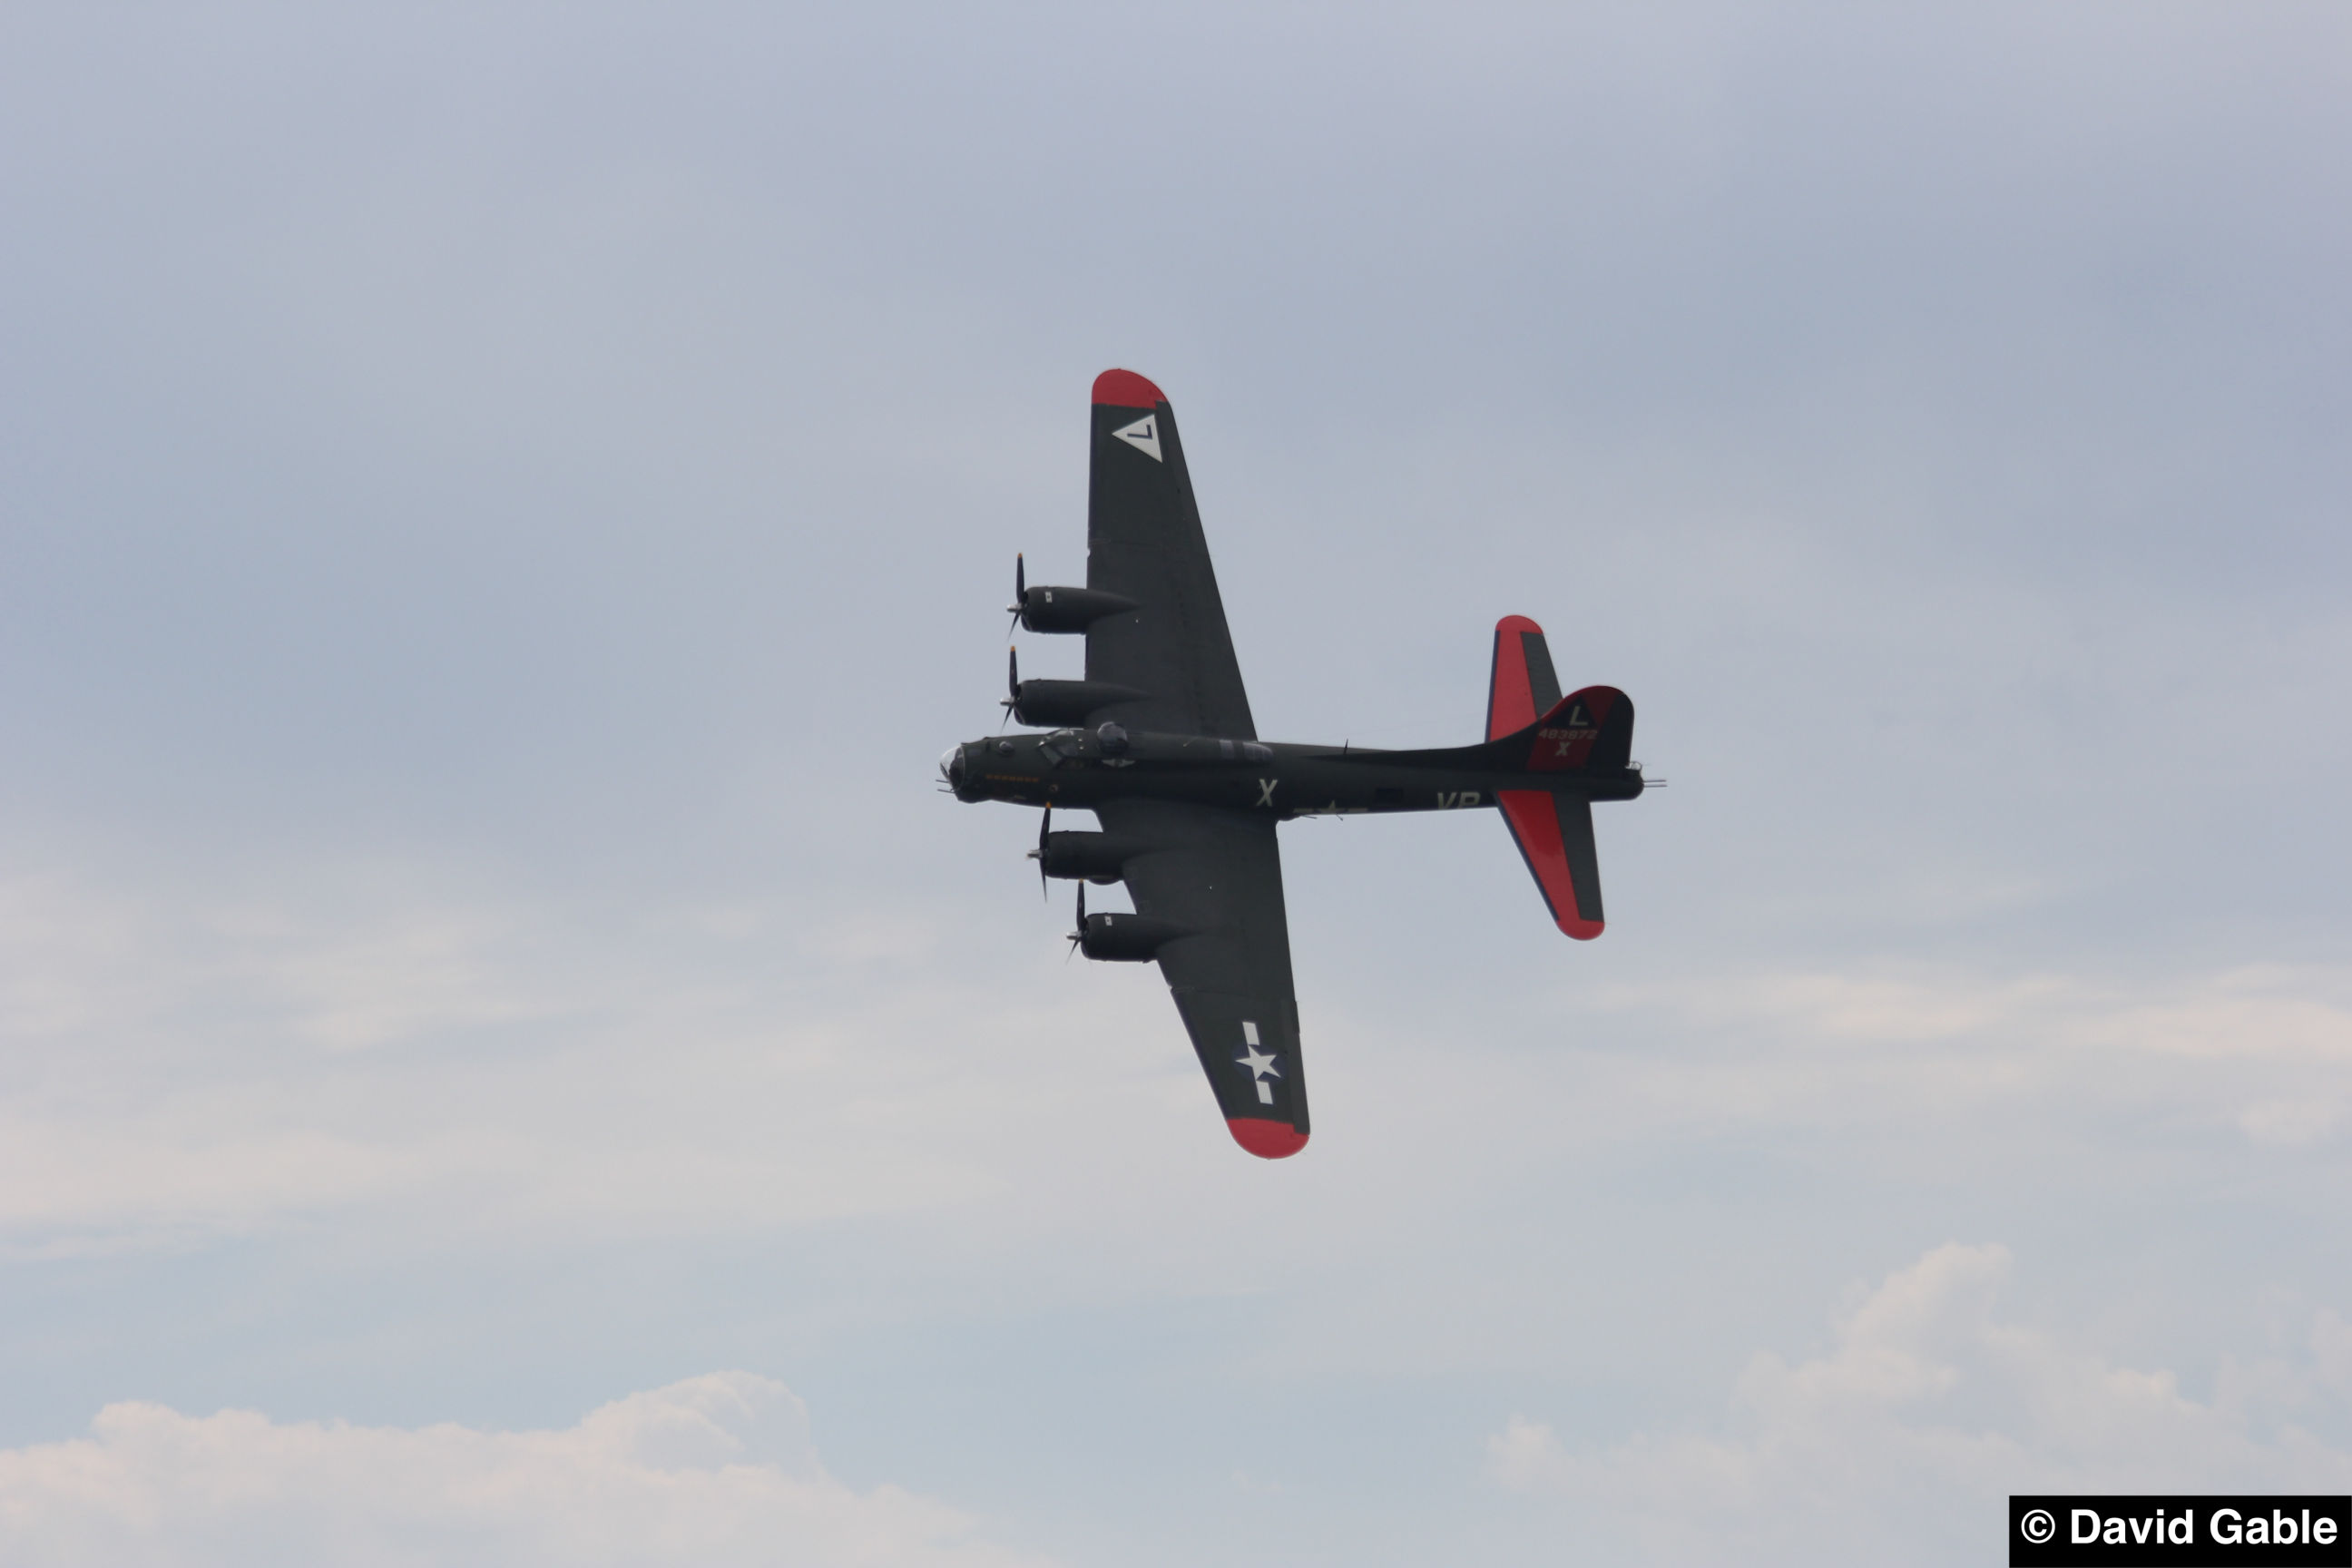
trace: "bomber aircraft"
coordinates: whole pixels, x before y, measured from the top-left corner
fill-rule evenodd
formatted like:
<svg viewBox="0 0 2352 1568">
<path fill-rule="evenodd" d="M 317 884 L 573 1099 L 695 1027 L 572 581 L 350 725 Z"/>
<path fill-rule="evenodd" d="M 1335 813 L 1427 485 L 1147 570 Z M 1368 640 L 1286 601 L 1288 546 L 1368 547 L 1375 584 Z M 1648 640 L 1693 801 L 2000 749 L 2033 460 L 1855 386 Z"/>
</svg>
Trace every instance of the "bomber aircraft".
<svg viewBox="0 0 2352 1568">
<path fill-rule="evenodd" d="M 1497 808 L 1559 929 L 1587 941 L 1604 929 L 1591 803 L 1636 798 L 1646 784 L 1630 752 L 1634 707 L 1622 691 L 1599 685 L 1561 695 L 1541 627 L 1517 615 L 1496 625 L 1484 742 L 1457 748 L 1406 751 L 1260 742 L 1252 720 L 1171 405 L 1144 376 L 1114 368 L 1094 382 L 1087 586 L 1029 586 L 1017 556 L 1014 616 L 1027 631 L 1086 637 L 1084 679 L 1020 679 L 1016 652 L 1008 658 L 1009 719 L 1050 732 L 998 735 L 952 747 L 940 759 L 942 779 L 960 801 L 998 800 L 1044 808 L 1034 858 L 1042 876 L 1078 881 L 1075 949 L 1093 960 L 1158 962 L 1233 1137 L 1249 1153 L 1277 1160 L 1302 1150 L 1310 1132 L 1276 828 L 1293 816 Z M 1134 912 L 1085 912 L 1085 884 L 1127 883 Z M 1055 831 L 1052 807 L 1091 809 L 1102 831 Z"/>
</svg>

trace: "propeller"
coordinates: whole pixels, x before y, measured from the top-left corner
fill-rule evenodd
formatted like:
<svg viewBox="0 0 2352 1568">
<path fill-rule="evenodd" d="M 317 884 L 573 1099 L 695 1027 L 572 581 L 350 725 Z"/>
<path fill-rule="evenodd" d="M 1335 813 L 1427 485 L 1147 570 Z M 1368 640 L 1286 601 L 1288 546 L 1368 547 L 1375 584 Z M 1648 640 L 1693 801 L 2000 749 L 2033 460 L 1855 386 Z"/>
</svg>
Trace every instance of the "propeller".
<svg viewBox="0 0 2352 1568">
<path fill-rule="evenodd" d="M 1071 946 L 1066 955 L 1066 964 L 1079 948 L 1084 941 L 1086 927 L 1086 917 L 1084 890 L 1086 882 L 1082 879 L 1077 883 L 1076 902 L 1076 928 L 1067 936 Z"/>
<path fill-rule="evenodd" d="M 1005 721 L 1000 728 L 1000 734 L 1013 721 L 1020 687 L 1017 661 L 1017 648 L 1008 647 L 1008 697 L 1000 703 L 1006 710 Z"/>
<path fill-rule="evenodd" d="M 1016 552 L 1016 585 L 1013 602 L 1008 610 L 1013 618 L 1013 626 L 1017 626 L 1025 605 L 1025 568 L 1024 556 Z"/>
<path fill-rule="evenodd" d="M 1038 861 L 1041 885 L 1041 900 L 1050 896 L 1045 863 L 1047 838 L 1050 828 L 1051 805 L 1049 801 L 1044 807 L 1037 847 L 1026 856 Z"/>
</svg>

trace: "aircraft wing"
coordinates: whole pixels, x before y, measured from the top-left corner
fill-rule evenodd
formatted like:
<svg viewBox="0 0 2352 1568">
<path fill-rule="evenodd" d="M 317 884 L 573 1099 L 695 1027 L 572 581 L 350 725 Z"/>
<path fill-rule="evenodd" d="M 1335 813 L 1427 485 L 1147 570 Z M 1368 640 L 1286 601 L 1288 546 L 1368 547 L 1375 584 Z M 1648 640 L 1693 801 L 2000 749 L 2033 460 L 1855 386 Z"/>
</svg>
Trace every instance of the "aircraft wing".
<svg viewBox="0 0 2352 1568">
<path fill-rule="evenodd" d="M 1156 385 L 1130 371 L 1105 372 L 1094 384 L 1089 500 L 1087 588 L 1122 595 L 1139 607 L 1097 620 L 1087 634 L 1086 679 L 1145 693 L 1088 715 L 1139 729 L 1251 740 L 1256 737 L 1171 409 Z"/>
<path fill-rule="evenodd" d="M 1155 846 L 1126 862 L 1125 879 L 1138 913 L 1184 928 L 1189 932 L 1160 946 L 1157 959 L 1234 1138 L 1253 1154 L 1276 1159 L 1297 1152 L 1307 1141 L 1309 1126 L 1275 821 L 1269 816 L 1184 803 L 1123 799 L 1094 807 L 1106 830 Z"/>
</svg>

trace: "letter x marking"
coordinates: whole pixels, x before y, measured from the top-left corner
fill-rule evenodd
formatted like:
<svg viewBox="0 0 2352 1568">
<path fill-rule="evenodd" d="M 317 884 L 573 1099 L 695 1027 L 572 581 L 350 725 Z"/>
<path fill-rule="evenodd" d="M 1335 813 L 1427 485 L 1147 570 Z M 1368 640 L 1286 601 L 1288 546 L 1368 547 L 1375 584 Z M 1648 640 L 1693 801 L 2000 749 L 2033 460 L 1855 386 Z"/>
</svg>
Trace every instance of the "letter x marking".
<svg viewBox="0 0 2352 1568">
<path fill-rule="evenodd" d="M 1278 783 L 1278 779 L 1261 779 L 1257 781 L 1260 794 L 1256 804 L 1261 806 L 1271 807 L 1274 804 L 1274 792 Z"/>
</svg>

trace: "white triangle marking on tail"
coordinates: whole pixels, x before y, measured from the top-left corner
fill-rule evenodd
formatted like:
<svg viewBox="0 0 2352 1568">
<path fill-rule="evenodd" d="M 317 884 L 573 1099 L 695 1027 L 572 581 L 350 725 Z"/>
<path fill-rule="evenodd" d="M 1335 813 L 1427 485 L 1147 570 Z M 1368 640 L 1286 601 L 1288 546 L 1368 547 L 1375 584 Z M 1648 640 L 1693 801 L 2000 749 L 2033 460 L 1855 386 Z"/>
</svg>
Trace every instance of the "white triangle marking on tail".
<svg viewBox="0 0 2352 1568">
<path fill-rule="evenodd" d="M 1156 414 L 1149 416 L 1112 433 L 1116 437 L 1127 442 L 1157 461 L 1164 461 L 1156 431 Z"/>
</svg>

